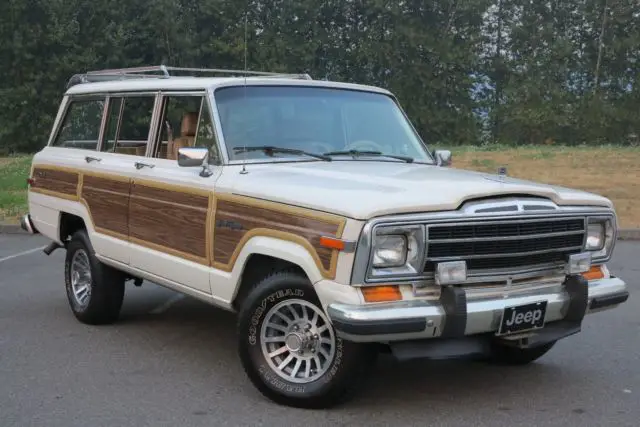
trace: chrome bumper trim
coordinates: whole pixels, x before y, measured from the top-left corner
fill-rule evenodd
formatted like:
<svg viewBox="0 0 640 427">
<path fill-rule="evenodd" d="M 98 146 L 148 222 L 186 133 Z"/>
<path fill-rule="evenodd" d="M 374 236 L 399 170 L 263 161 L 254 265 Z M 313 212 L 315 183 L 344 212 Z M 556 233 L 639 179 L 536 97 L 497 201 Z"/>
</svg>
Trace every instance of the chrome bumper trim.
<svg viewBox="0 0 640 427">
<path fill-rule="evenodd" d="M 39 233 L 35 227 L 32 222 L 29 214 L 24 214 L 26 215 L 23 215 L 20 222 L 21 228 L 31 234 L 39 234 Z"/>
<path fill-rule="evenodd" d="M 447 310 L 440 301 L 411 300 L 398 302 L 363 305 L 351 305 L 335 303 L 329 305 L 327 312 L 338 334 L 345 339 L 357 342 L 384 342 L 440 338 L 446 330 Z M 548 302 L 545 320 L 546 324 L 565 319 L 569 313 L 571 298 L 569 292 L 562 287 L 558 286 L 553 289 L 545 288 L 509 297 L 466 301 L 466 321 L 463 336 L 496 332 L 498 328 L 503 309 L 509 306 L 526 304 L 544 300 Z M 613 308 L 626 300 L 628 296 L 627 284 L 618 278 L 609 278 L 589 282 L 586 314 Z"/>
</svg>

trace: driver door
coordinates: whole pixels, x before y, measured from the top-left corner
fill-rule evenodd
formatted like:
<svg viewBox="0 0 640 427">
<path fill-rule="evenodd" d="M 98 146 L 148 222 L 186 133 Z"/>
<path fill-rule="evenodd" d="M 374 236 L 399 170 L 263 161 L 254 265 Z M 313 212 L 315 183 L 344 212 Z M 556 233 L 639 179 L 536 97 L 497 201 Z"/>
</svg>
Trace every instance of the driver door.
<svg viewBox="0 0 640 427">
<path fill-rule="evenodd" d="M 214 175 L 207 177 L 200 177 L 200 168 L 181 168 L 175 159 L 179 147 L 208 146 L 215 164 L 217 147 L 211 133 L 211 120 L 205 92 L 181 94 L 162 94 L 161 109 L 153 143 L 149 148 L 145 165 L 138 170 L 132 181 L 129 210 L 129 225 L 131 245 L 131 264 L 135 267 L 168 280 L 179 286 L 183 286 L 204 294 L 211 294 L 209 279 L 211 260 L 213 200 L 215 182 L 221 171 L 220 166 L 210 165 Z"/>
</svg>

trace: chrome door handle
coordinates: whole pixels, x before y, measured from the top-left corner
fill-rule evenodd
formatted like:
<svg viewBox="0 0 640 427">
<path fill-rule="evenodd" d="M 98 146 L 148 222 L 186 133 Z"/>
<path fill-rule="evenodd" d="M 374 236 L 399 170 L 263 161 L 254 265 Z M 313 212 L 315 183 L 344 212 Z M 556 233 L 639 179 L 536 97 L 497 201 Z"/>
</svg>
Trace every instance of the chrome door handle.
<svg viewBox="0 0 640 427">
<path fill-rule="evenodd" d="M 156 165 L 140 162 L 135 162 L 135 166 L 137 170 L 144 168 L 142 167 L 154 168 L 155 166 Z"/>
<path fill-rule="evenodd" d="M 85 156 L 85 161 L 88 163 L 90 163 L 94 161 L 99 162 L 103 159 L 95 157 L 89 156 Z"/>
</svg>

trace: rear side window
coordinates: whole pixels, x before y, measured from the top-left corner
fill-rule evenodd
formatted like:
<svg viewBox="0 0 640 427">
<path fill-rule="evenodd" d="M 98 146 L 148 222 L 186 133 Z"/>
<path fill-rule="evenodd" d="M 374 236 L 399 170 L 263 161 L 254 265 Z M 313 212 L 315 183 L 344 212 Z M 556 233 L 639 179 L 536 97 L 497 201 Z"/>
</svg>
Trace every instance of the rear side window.
<svg viewBox="0 0 640 427">
<path fill-rule="evenodd" d="M 60 130 L 52 145 L 54 146 L 94 150 L 97 148 L 99 135 L 104 108 L 104 99 L 94 99 L 90 100 L 72 100 L 68 108 Z"/>
<path fill-rule="evenodd" d="M 120 98 L 111 98 L 105 134 L 105 142 L 103 148 L 106 151 L 114 151 L 121 154 L 128 154 L 141 156 L 145 155 L 155 103 L 155 95 L 132 95 Z"/>
</svg>

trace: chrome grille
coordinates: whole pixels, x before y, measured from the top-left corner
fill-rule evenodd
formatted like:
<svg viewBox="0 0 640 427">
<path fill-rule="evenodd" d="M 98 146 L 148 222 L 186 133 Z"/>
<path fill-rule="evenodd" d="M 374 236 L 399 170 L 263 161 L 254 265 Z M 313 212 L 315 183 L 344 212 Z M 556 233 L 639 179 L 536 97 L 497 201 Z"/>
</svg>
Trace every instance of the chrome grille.
<svg viewBox="0 0 640 427">
<path fill-rule="evenodd" d="M 563 263 L 568 255 L 581 252 L 585 236 L 585 217 L 578 218 L 545 218 L 533 220 L 503 220 L 472 223 L 453 223 L 427 225 L 427 257 L 424 273 L 433 273 L 437 262 L 453 260 L 465 260 L 471 274 L 485 270 L 499 270 L 550 265 Z"/>
</svg>

